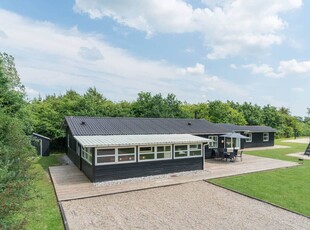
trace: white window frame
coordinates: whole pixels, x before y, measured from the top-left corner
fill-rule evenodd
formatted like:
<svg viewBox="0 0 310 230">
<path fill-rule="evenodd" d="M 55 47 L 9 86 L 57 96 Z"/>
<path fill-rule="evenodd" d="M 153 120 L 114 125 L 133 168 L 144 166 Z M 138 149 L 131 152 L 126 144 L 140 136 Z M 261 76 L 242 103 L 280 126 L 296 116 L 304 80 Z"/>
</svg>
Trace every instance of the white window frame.
<svg viewBox="0 0 310 230">
<path fill-rule="evenodd" d="M 234 148 L 233 145 L 234 138 L 225 137 L 224 140 L 224 148 L 229 149 L 227 150 L 240 149 L 241 147 L 241 143 L 240 138 L 235 138 L 236 140 L 236 145 Z M 229 148 L 226 144 L 226 140 L 230 140 L 232 141 L 231 143 Z"/>
<path fill-rule="evenodd" d="M 91 165 L 92 165 L 92 160 L 91 161 L 84 155 L 86 155 L 92 159 L 92 154 L 90 151 L 91 148 L 86 148 L 82 146 L 81 147 L 81 155 L 82 159 L 83 159 Z"/>
<path fill-rule="evenodd" d="M 245 134 L 248 138 L 246 140 L 247 143 L 251 143 L 252 141 L 252 133 L 245 133 Z"/>
<path fill-rule="evenodd" d="M 218 148 L 218 136 L 212 135 L 214 136 L 208 136 L 208 138 L 213 140 L 215 142 L 211 142 L 209 143 L 209 149 Z M 211 143 L 213 146 L 210 145 Z"/>
<path fill-rule="evenodd" d="M 126 147 L 115 147 L 97 148 L 95 150 L 95 164 L 96 166 L 103 165 L 120 164 L 136 163 L 136 147 L 134 146 L 128 146 Z M 115 157 L 115 161 L 113 162 L 99 163 L 98 164 L 97 159 L 98 158 L 97 151 L 100 150 L 103 149 L 113 149 L 115 150 L 115 154 L 113 155 L 105 155 L 108 156 L 113 156 Z M 121 156 L 129 155 L 133 155 L 134 156 L 134 160 L 130 161 L 119 161 L 119 158 L 118 149 L 123 149 L 125 148 L 130 148 L 134 149 L 134 153 L 126 154 L 122 154 Z"/>
<path fill-rule="evenodd" d="M 149 145 L 145 146 L 138 146 L 138 162 L 143 162 L 154 161 L 171 160 L 172 158 L 172 145 Z M 140 148 L 144 148 L 142 147 L 149 147 L 154 148 L 154 153 L 153 151 L 154 157 L 154 159 L 150 159 L 142 160 L 140 158 L 140 154 L 146 154 L 144 153 L 140 153 Z M 157 147 L 167 147 L 169 146 L 170 148 L 170 158 L 158 158 L 157 155 L 158 154 Z M 163 151 L 166 152 L 168 151 Z M 161 151 L 160 153 L 162 153 Z"/>
<path fill-rule="evenodd" d="M 174 159 L 180 159 L 189 158 L 193 158 L 202 157 L 203 144 L 201 143 L 192 143 L 188 144 L 178 144 L 174 145 Z M 183 145 L 187 146 L 187 156 L 177 157 L 176 156 L 176 146 L 183 146 Z M 190 154 L 191 148 L 190 150 L 190 145 L 200 145 L 200 153 L 202 154 L 198 155 L 192 156 Z M 195 151 L 194 149 L 193 151 Z"/>
<path fill-rule="evenodd" d="M 264 132 L 263 135 L 263 142 L 268 142 L 269 140 L 269 133 L 268 132 Z M 265 137 L 265 135 L 266 135 L 266 136 Z M 267 137 L 267 138 L 266 139 L 266 137 Z"/>
</svg>

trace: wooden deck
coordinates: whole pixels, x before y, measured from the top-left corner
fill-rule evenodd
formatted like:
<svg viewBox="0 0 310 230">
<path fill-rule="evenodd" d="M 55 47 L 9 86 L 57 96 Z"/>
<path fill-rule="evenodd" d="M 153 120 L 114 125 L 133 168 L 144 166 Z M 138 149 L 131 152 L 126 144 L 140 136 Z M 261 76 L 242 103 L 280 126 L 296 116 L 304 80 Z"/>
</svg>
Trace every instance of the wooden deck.
<svg viewBox="0 0 310 230">
<path fill-rule="evenodd" d="M 169 177 L 161 178 L 156 178 L 148 180 L 134 181 L 127 181 L 121 184 L 105 185 L 98 185 L 91 183 L 85 175 L 74 165 L 56 166 L 49 168 L 51 177 L 56 191 L 58 201 L 64 201 L 98 196 L 145 189 L 180 184 L 196 181 L 222 177 L 267 170 L 286 167 L 290 167 L 298 165 L 297 163 L 259 157 L 247 155 L 244 155 L 242 163 L 239 159 L 235 162 L 229 162 L 211 159 L 206 161 L 206 170 L 195 174 L 171 175 Z"/>
</svg>

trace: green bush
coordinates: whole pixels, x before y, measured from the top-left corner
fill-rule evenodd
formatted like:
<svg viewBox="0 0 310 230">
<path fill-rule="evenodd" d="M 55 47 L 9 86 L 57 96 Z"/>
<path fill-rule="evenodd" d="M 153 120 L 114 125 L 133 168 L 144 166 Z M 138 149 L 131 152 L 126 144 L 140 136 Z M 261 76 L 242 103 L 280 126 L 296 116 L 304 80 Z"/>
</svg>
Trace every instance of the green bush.
<svg viewBox="0 0 310 230">
<path fill-rule="evenodd" d="M 34 150 L 30 144 L 29 137 L 25 134 L 23 122 L 18 119 L 7 115 L 0 109 L 0 229 L 13 228 L 17 228 L 22 224 L 23 220 L 19 220 L 18 223 L 12 217 L 16 211 L 18 211 L 28 197 L 28 184 L 30 183 L 31 177 L 28 170 L 31 163 L 31 159 L 34 155 Z"/>
</svg>

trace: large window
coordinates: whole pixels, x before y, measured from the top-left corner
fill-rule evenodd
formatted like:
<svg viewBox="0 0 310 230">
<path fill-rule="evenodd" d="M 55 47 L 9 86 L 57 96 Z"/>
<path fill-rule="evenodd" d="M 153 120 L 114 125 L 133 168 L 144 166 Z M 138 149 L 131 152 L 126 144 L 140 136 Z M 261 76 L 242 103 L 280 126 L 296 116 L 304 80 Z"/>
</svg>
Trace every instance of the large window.
<svg viewBox="0 0 310 230">
<path fill-rule="evenodd" d="M 239 149 L 240 147 L 240 139 L 238 138 L 226 138 L 225 136 L 225 148 L 230 148 Z"/>
<path fill-rule="evenodd" d="M 81 157 L 90 164 L 92 165 L 92 156 L 91 149 L 89 148 L 84 148 L 82 147 Z"/>
<path fill-rule="evenodd" d="M 139 161 L 148 161 L 157 160 L 172 159 L 172 157 L 171 146 L 169 145 L 167 146 L 143 146 L 139 147 Z"/>
<path fill-rule="evenodd" d="M 263 133 L 263 140 L 264 142 L 268 142 L 269 140 L 269 133 Z"/>
<path fill-rule="evenodd" d="M 245 136 L 249 138 L 246 139 L 246 142 L 252 142 L 252 133 L 246 133 Z"/>
<path fill-rule="evenodd" d="M 131 162 L 135 162 L 135 148 L 133 147 L 130 147 L 126 148 L 117 148 L 101 149 L 97 149 L 96 160 L 96 165 L 106 164 L 125 163 Z"/>
<path fill-rule="evenodd" d="M 208 138 L 214 141 L 212 142 L 209 143 L 209 148 L 218 148 L 218 136 L 209 136 Z"/>
<path fill-rule="evenodd" d="M 118 148 L 118 162 L 126 162 L 135 161 L 135 148 Z"/>
<path fill-rule="evenodd" d="M 189 157 L 202 156 L 202 145 L 200 144 L 192 144 L 188 145 L 175 145 L 175 149 L 174 154 L 175 158 L 184 158 Z"/>
</svg>

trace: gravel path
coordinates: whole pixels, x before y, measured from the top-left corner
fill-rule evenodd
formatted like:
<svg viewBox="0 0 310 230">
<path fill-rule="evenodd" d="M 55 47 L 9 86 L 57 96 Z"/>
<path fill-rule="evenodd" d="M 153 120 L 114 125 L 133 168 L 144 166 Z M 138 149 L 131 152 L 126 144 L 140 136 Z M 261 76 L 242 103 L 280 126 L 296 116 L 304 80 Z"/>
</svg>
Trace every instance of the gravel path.
<svg viewBox="0 0 310 230">
<path fill-rule="evenodd" d="M 202 181 L 178 185 L 151 189 L 112 195 L 62 202 L 65 213 L 70 229 L 175 229 L 244 229 L 310 229 L 310 219 L 301 216 L 246 197 L 218 187 Z"/>
</svg>

